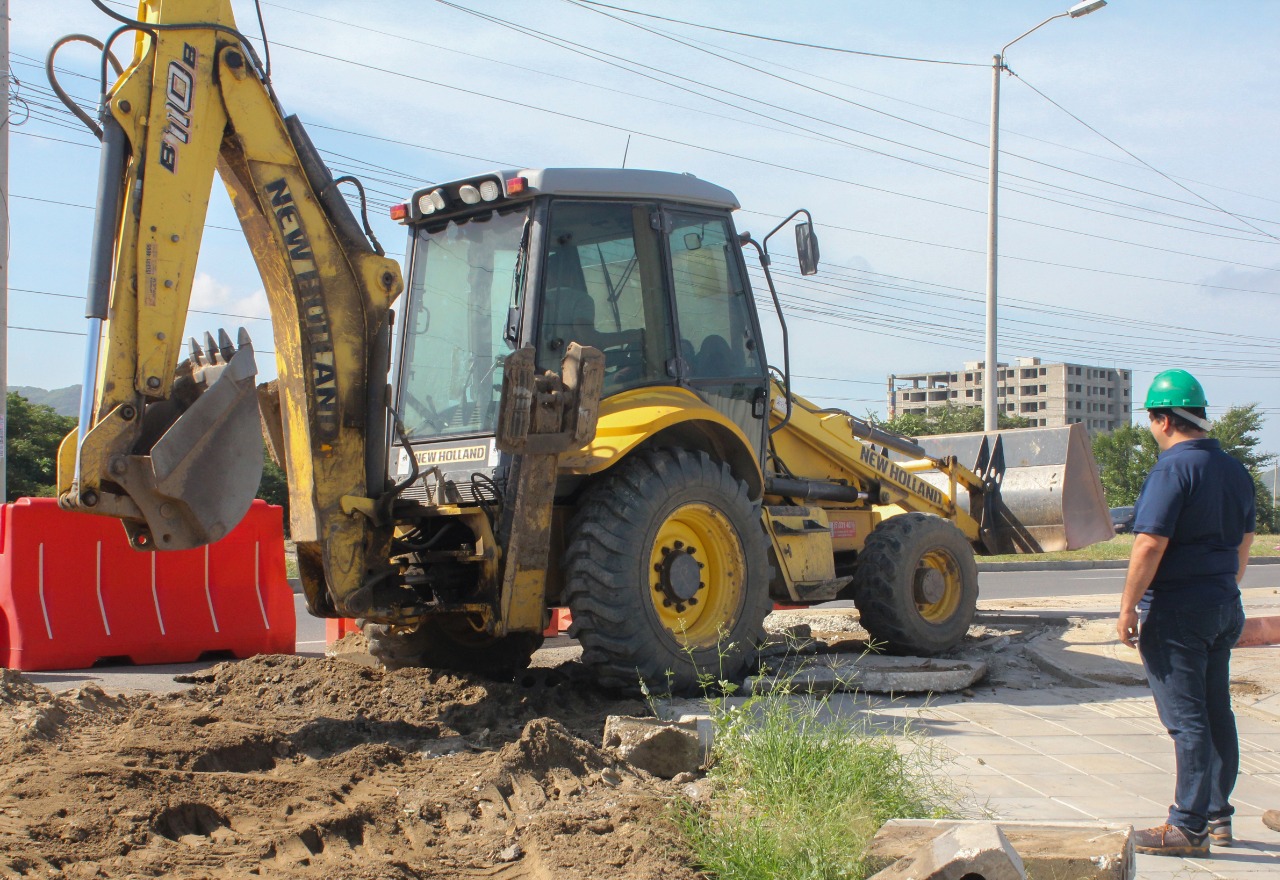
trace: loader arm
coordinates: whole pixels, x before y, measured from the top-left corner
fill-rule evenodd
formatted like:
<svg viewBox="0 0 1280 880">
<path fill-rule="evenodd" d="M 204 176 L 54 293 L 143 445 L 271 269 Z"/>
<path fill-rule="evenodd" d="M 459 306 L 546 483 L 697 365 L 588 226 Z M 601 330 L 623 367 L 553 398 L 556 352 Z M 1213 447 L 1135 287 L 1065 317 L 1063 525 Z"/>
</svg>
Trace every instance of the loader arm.
<svg viewBox="0 0 1280 880">
<path fill-rule="evenodd" d="M 59 456 L 58 489 L 63 507 L 121 518 L 137 549 L 183 549 L 217 540 L 238 522 L 258 489 L 262 456 L 252 345 L 243 331 L 238 344 L 210 338 L 179 365 L 183 332 L 215 167 L 229 192 L 263 281 L 269 302 L 279 380 L 270 396 L 280 402 L 269 434 L 280 441 L 290 489 L 291 527 L 310 610 L 322 615 L 379 617 L 372 587 L 383 573 L 392 531 L 384 506 L 391 305 L 403 288 L 399 266 L 371 248 L 296 119 L 285 119 L 233 18 L 229 0 L 142 0 L 132 62 L 104 98 L 102 158 L 88 309 L 90 341 L 79 430 L 65 440 Z"/>
</svg>

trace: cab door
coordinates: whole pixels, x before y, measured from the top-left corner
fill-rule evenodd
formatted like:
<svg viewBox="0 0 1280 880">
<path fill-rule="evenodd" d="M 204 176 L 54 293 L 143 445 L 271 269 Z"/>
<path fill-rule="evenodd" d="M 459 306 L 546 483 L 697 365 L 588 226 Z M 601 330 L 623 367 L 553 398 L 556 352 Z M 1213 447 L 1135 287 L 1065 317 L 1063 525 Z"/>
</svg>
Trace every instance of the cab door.
<svg viewBox="0 0 1280 880">
<path fill-rule="evenodd" d="M 725 215 L 669 207 L 663 216 L 678 334 L 680 379 L 715 408 L 737 424 L 754 444 L 758 460 L 762 460 L 767 432 L 767 370 L 754 304 L 732 223 Z"/>
</svg>

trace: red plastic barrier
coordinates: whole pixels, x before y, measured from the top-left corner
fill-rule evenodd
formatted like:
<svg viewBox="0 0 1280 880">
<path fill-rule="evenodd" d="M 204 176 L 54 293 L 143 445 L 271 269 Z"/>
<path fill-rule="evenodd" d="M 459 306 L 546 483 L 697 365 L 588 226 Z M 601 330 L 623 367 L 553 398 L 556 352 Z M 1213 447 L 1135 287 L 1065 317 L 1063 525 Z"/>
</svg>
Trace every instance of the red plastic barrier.
<svg viewBox="0 0 1280 880">
<path fill-rule="evenodd" d="M 331 645 L 340 640 L 347 634 L 360 631 L 354 619 L 342 618 L 326 618 L 325 622 L 326 630 L 326 644 Z"/>
<path fill-rule="evenodd" d="M 23 499 L 4 505 L 0 520 L 0 666 L 30 671 L 85 668 L 104 658 L 125 658 L 137 664 L 190 662 L 207 652 L 228 652 L 241 659 L 259 653 L 293 653 L 295 646 L 296 623 L 292 590 L 286 580 L 281 509 L 256 499 L 242 522 L 224 539 L 210 546 L 186 551 L 141 552 L 131 549 L 121 524 L 114 519 L 60 510 L 54 499 Z"/>
</svg>

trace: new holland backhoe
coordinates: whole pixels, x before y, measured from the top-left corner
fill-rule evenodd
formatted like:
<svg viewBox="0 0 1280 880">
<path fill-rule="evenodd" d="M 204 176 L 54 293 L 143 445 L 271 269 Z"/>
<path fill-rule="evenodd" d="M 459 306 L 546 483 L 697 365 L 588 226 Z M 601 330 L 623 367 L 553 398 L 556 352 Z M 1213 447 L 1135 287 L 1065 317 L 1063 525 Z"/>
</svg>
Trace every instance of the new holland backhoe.
<svg viewBox="0 0 1280 880">
<path fill-rule="evenodd" d="M 736 678 L 752 662 L 771 606 L 853 598 L 872 637 L 891 651 L 930 654 L 952 648 L 966 632 L 977 605 L 975 553 L 1032 552 L 1082 546 L 1110 535 L 1109 517 L 1082 427 L 914 441 L 877 431 L 846 413 L 818 408 L 790 391 L 787 331 L 769 272 L 767 242 L 797 216 L 796 247 L 803 273 L 817 271 L 817 242 L 807 213 L 799 211 L 759 242 L 734 228 L 734 194 L 690 175 L 615 169 L 500 170 L 422 189 L 391 212 L 408 230 L 404 296 L 400 268 L 360 225 L 297 119 L 285 116 L 247 38 L 236 29 L 228 0 L 144 0 L 131 20 L 94 1 L 133 37 L 133 60 L 108 88 L 104 49 L 100 187 L 89 284 L 89 345 L 80 424 L 59 453 L 59 491 L 65 508 L 119 517 L 139 550 L 164 551 L 215 541 L 238 521 L 258 488 L 263 434 L 287 472 L 301 581 L 313 615 L 362 618 L 373 652 L 389 666 L 415 664 L 508 673 L 528 663 L 552 606 L 568 605 L 585 662 L 602 685 L 693 687 L 701 670 Z M 179 363 L 181 338 L 215 165 L 233 201 L 270 301 L 278 379 L 256 390 L 251 340 L 208 336 Z M 762 265 L 783 342 L 780 366 L 769 366 L 745 255 Z"/>
</svg>

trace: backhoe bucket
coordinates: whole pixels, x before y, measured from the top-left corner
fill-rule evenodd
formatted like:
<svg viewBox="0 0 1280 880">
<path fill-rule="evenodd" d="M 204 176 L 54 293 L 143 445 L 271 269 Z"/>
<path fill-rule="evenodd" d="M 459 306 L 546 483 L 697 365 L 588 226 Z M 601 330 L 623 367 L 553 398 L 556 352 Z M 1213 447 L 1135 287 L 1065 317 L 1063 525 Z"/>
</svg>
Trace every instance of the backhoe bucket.
<svg viewBox="0 0 1280 880">
<path fill-rule="evenodd" d="M 148 406 L 143 417 L 144 437 L 137 454 L 131 455 L 113 473 L 143 514 L 145 524 L 136 520 L 124 521 L 131 542 L 137 549 L 156 550 L 186 549 L 218 541 L 242 520 L 259 488 L 263 464 L 263 451 L 255 382 L 257 372 L 253 347 L 242 329 L 238 347 L 233 347 L 224 331 L 217 342 L 207 334 L 203 349 L 192 339 L 190 359 L 179 365 L 172 398 Z"/>
<path fill-rule="evenodd" d="M 959 504 L 982 523 L 984 544 L 989 553 L 1034 553 L 1076 549 L 1110 539 L 1114 532 L 1088 432 L 1078 423 L 1062 427 L 1011 429 L 992 434 L 972 433 L 919 437 L 917 442 L 932 458 L 955 456 L 960 463 L 973 470 L 997 488 L 979 498 L 983 509 L 971 510 L 967 493 L 960 492 Z M 918 475 L 946 491 L 948 478 L 935 472 Z"/>
</svg>

